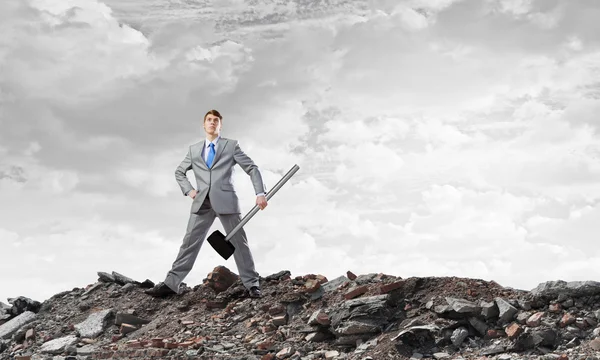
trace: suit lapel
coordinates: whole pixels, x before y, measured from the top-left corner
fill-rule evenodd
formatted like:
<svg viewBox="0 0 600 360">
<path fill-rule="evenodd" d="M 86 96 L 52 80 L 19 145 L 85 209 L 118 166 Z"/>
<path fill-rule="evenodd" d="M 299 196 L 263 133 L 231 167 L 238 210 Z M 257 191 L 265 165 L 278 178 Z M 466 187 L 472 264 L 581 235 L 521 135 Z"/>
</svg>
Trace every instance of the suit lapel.
<svg viewBox="0 0 600 360">
<path fill-rule="evenodd" d="M 203 154 L 205 143 L 205 141 L 201 141 L 203 142 L 199 143 L 197 148 L 195 152 L 194 152 L 197 157 L 198 161 L 197 162 L 201 168 L 208 170 L 208 168 L 204 159 Z"/>
<path fill-rule="evenodd" d="M 218 145 L 218 149 L 217 151 L 211 167 L 214 167 L 217 162 L 220 158 L 226 147 L 228 142 L 228 139 L 220 137 Z"/>
</svg>

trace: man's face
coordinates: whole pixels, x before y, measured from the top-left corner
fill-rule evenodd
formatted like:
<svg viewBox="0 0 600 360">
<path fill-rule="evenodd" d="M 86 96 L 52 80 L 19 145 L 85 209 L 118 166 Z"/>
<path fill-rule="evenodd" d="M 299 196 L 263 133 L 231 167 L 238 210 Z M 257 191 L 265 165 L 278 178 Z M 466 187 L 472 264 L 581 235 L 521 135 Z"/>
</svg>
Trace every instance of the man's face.
<svg viewBox="0 0 600 360">
<path fill-rule="evenodd" d="M 219 134 L 221 127 L 220 118 L 211 114 L 208 114 L 205 119 L 204 122 L 204 128 L 206 133 L 211 134 Z"/>
</svg>

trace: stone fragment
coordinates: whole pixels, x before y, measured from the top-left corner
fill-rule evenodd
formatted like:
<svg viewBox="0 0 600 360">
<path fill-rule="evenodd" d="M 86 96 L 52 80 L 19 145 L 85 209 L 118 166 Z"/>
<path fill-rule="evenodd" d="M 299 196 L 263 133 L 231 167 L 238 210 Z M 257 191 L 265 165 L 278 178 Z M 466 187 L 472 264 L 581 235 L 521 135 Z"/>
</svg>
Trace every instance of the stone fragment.
<svg viewBox="0 0 600 360">
<path fill-rule="evenodd" d="M 279 359 L 286 359 L 292 355 L 293 353 L 293 349 L 290 347 L 286 347 L 281 350 L 276 354 L 276 358 Z"/>
<path fill-rule="evenodd" d="M 598 337 L 589 342 L 589 347 L 594 350 L 599 351 L 600 351 L 600 338 Z"/>
<path fill-rule="evenodd" d="M 509 339 L 513 340 L 519 336 L 524 330 L 520 325 L 516 323 L 511 324 L 505 328 L 505 331 Z"/>
<path fill-rule="evenodd" d="M 334 358 L 339 356 L 340 355 L 338 351 L 334 350 L 328 350 L 330 351 L 326 351 L 324 355 L 325 357 L 325 359 L 334 359 Z"/>
<path fill-rule="evenodd" d="M 478 332 L 480 336 L 485 336 L 487 332 L 488 328 L 488 327 L 487 323 L 475 317 L 470 317 L 468 320 L 471 326 Z"/>
<path fill-rule="evenodd" d="M 98 336 L 103 333 L 105 329 L 108 325 L 111 318 L 114 314 L 113 309 L 107 309 L 99 311 L 90 314 L 86 320 L 82 322 L 75 325 L 74 327 L 77 333 L 82 337 L 90 338 L 94 338 Z"/>
<path fill-rule="evenodd" d="M 556 298 L 560 294 L 564 294 L 573 297 L 592 296 L 600 294 L 600 282 L 594 281 L 574 281 L 568 282 L 561 280 L 555 281 L 548 281 L 540 284 L 535 288 L 531 290 L 531 294 L 535 296 L 545 296 L 551 298 Z"/>
<path fill-rule="evenodd" d="M 451 336 L 451 340 L 454 346 L 459 347 L 467 337 L 469 333 L 467 329 L 463 327 L 459 327 L 454 330 Z"/>
<path fill-rule="evenodd" d="M 379 292 L 381 294 L 385 294 L 395 290 L 399 289 L 405 284 L 405 280 L 400 280 L 394 282 L 380 285 Z"/>
<path fill-rule="evenodd" d="M 543 319 L 544 313 L 545 312 L 537 312 L 532 315 L 526 320 L 526 325 L 530 327 L 535 327 L 540 326 L 541 322 L 542 317 Z"/>
<path fill-rule="evenodd" d="M 355 280 L 357 277 L 353 272 L 349 271 L 348 270 L 346 275 L 349 280 Z"/>
<path fill-rule="evenodd" d="M 203 280 L 203 284 L 213 289 L 216 293 L 220 293 L 228 289 L 232 285 L 239 279 L 238 275 L 232 272 L 224 266 L 217 266 L 206 276 L 208 277 Z"/>
<path fill-rule="evenodd" d="M 267 281 L 281 281 L 283 278 L 291 276 L 291 272 L 288 270 L 283 270 L 279 272 L 274 274 L 269 275 L 264 279 Z"/>
<path fill-rule="evenodd" d="M 150 320 L 145 319 L 126 313 L 122 312 L 118 312 L 115 317 L 115 321 L 114 323 L 119 326 L 124 323 L 137 326 L 146 324 L 150 323 Z"/>
<path fill-rule="evenodd" d="M 499 315 L 498 323 L 507 323 L 513 320 L 514 316 L 517 314 L 518 310 L 507 301 L 499 297 L 498 296 L 495 300 L 499 310 Z"/>
<path fill-rule="evenodd" d="M 63 352 L 66 348 L 78 342 L 78 338 L 74 335 L 70 335 L 45 342 L 40 348 L 40 352 L 44 353 L 53 354 L 59 354 Z"/>
<path fill-rule="evenodd" d="M 491 319 L 499 316 L 499 310 L 497 304 L 494 302 L 487 302 L 483 301 L 480 303 L 481 309 L 481 315 L 486 319 Z"/>
<path fill-rule="evenodd" d="M 120 285 L 133 284 L 137 284 L 138 282 L 126 276 L 114 271 L 112 271 L 112 274 L 115 280 L 115 284 L 116 283 Z"/>
<path fill-rule="evenodd" d="M 0 326 L 0 339 L 7 339 L 9 338 L 22 327 L 36 319 L 36 313 L 29 311 L 25 311 L 7 322 L 1 325 Z"/>
<path fill-rule="evenodd" d="M 344 294 L 344 298 L 349 300 L 357 297 L 361 295 L 362 295 L 368 291 L 368 287 L 367 285 L 364 285 L 360 286 L 356 286 L 351 288 Z"/>
<path fill-rule="evenodd" d="M 112 274 L 104 272 L 97 272 L 99 279 L 97 279 L 101 282 L 108 283 L 113 283 L 115 282 L 115 278 Z"/>
<path fill-rule="evenodd" d="M 22 296 L 15 298 L 9 298 L 8 301 L 12 306 L 10 309 L 10 313 L 14 316 L 16 316 L 28 311 L 35 313 L 38 313 L 42 305 L 39 301 L 36 301 L 29 298 Z"/>
<path fill-rule="evenodd" d="M 339 277 L 331 280 L 322 284 L 321 283 L 321 287 L 325 293 L 336 291 L 339 287 L 345 283 L 351 281 L 345 276 L 341 276 Z"/>
<path fill-rule="evenodd" d="M 563 328 L 575 323 L 576 321 L 576 316 L 575 318 L 572 314 L 566 313 L 562 316 L 562 317 L 559 322 L 559 326 Z"/>
<path fill-rule="evenodd" d="M 458 313 L 463 314 L 477 314 L 481 312 L 481 307 L 475 303 L 464 299 L 450 297 L 446 297 L 446 301 L 451 308 L 453 310 Z"/>
</svg>

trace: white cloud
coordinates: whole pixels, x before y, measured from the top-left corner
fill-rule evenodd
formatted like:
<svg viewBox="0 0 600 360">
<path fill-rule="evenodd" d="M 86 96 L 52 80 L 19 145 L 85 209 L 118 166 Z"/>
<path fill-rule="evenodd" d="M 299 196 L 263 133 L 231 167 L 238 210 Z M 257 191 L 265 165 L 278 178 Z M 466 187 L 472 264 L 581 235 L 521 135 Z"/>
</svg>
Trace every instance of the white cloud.
<svg viewBox="0 0 600 360">
<path fill-rule="evenodd" d="M 252 13 L 234 1 L 199 10 L 187 3 L 166 13 L 159 5 L 143 15 L 138 2 L 58 1 L 11 1 L 0 3 L 0 31 L 9 35 L 0 39 L 0 101 L 0 242 L 7 251 L 0 254 L 3 269 L 21 268 L 22 279 L 10 279 L 0 297 L 27 295 L 41 300 L 57 292 L 94 281 L 97 271 L 118 271 L 137 279 L 161 281 L 173 260 L 187 224 L 191 199 L 182 196 L 173 174 L 191 144 L 202 139 L 201 117 L 210 107 L 224 114 L 224 136 L 235 138 L 261 168 L 268 189 L 295 163 L 301 169 L 245 228 L 261 276 L 287 268 L 294 273 L 322 273 L 332 278 L 351 270 L 357 273 L 384 272 L 405 277 L 441 275 L 494 279 L 504 285 L 528 289 L 547 279 L 577 279 L 595 276 L 594 262 L 598 257 L 593 236 L 597 230 L 600 169 L 597 126 L 598 64 L 597 21 L 573 20 L 590 9 L 553 7 L 534 1 L 487 2 L 438 0 L 357 2 L 334 4 L 321 11 L 305 12 L 301 4 L 261 2 Z M 207 243 L 186 283 L 197 284 L 216 265 L 223 264 L 236 271 L 234 260 L 222 261 Z M 254 191 L 246 174 L 239 168 L 234 177 L 244 213 L 254 205 Z M 120 23 L 123 15 L 144 32 Z M 495 22 L 481 21 L 482 16 L 494 16 Z M 217 220 L 211 230 L 223 228 Z"/>
</svg>

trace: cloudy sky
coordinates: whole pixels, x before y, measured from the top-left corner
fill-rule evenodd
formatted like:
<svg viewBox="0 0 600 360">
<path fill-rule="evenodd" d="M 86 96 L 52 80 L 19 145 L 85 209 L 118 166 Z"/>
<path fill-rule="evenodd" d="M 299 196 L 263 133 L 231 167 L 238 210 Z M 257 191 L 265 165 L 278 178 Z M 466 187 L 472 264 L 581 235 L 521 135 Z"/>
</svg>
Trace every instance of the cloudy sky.
<svg viewBox="0 0 600 360">
<path fill-rule="evenodd" d="M 202 115 L 215 107 L 224 115 L 223 136 L 235 138 L 260 167 L 268 189 L 296 163 L 301 169 L 245 227 L 260 275 L 265 276 L 287 268 L 294 276 L 318 272 L 332 279 L 351 270 L 357 274 L 381 272 L 398 276 L 457 276 L 494 280 L 505 286 L 529 289 L 546 280 L 600 280 L 598 236 L 600 232 L 600 118 L 600 3 L 595 1 L 523 0 L 329 0 L 325 1 L 219 0 L 2 0 L 0 8 L 0 301 L 22 295 L 42 301 L 58 292 L 95 283 L 98 271 L 116 271 L 138 280 L 162 281 L 177 253 L 187 225 L 191 199 L 182 196 L 173 174 L 191 144 L 203 140 Z M 223 261 L 206 242 L 186 283 L 196 285 L 218 264 L 238 272 L 233 259 Z M 251 209 L 255 199 L 250 179 L 239 167 L 234 178 L 244 213 Z M 223 230 L 217 219 L 211 230 Z"/>
</svg>

